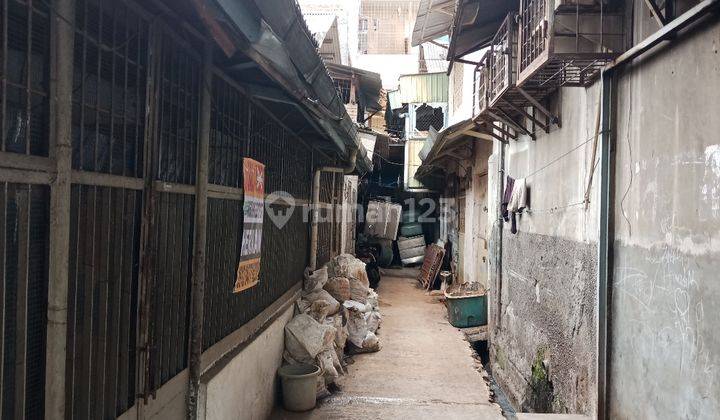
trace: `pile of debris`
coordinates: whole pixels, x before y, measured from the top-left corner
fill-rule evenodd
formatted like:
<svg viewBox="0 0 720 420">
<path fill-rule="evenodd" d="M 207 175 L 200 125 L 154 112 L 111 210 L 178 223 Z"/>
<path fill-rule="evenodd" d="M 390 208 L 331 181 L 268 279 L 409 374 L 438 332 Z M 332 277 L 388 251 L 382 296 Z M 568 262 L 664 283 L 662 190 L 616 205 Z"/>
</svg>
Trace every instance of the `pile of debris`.
<svg viewBox="0 0 720 420">
<path fill-rule="evenodd" d="M 308 363 L 318 365 L 322 372 L 318 386 L 319 394 L 326 394 L 327 386 L 336 381 L 346 370 L 345 355 L 379 351 L 381 346 L 376 333 L 380 325 L 381 317 L 378 306 L 378 294 L 370 287 L 364 263 L 350 254 L 343 254 L 334 258 L 322 268 L 311 272 L 307 268 L 304 277 L 302 298 L 297 302 L 296 316 L 285 326 L 285 343 L 284 360 L 290 364 Z"/>
</svg>

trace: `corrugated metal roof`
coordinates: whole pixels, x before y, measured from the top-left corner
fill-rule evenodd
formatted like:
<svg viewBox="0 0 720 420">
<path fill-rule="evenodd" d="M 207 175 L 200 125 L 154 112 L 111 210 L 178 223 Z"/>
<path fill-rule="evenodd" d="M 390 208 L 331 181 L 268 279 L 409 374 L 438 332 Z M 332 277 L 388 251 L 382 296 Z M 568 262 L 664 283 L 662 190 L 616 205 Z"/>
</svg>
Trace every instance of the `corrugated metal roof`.
<svg viewBox="0 0 720 420">
<path fill-rule="evenodd" d="M 449 34 L 453 23 L 455 8 L 455 0 L 421 0 L 419 7 L 416 21 L 412 36 L 412 46 L 416 46 L 428 41 L 433 40 L 441 36 Z"/>
<path fill-rule="evenodd" d="M 393 100 L 397 100 L 401 103 L 448 103 L 448 93 L 449 79 L 446 73 L 423 73 L 425 74 L 405 75 L 401 76 L 399 80 L 399 98 L 393 98 Z"/>
</svg>

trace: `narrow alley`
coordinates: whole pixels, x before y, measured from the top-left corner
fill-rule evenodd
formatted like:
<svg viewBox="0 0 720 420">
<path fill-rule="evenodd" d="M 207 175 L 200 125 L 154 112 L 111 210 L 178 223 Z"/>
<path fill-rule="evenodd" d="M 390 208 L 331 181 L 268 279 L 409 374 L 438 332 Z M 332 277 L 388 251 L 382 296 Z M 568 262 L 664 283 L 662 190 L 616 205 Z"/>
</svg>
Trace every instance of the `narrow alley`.
<svg viewBox="0 0 720 420">
<path fill-rule="evenodd" d="M 26 420 L 371 420 L 720 420 L 720 169 L 720 0 L 0 0 L 0 419 Z"/>
<path fill-rule="evenodd" d="M 313 412 L 295 414 L 280 409 L 273 414 L 272 419 L 302 420 L 313 419 L 350 419 L 354 420 L 377 419 L 469 419 L 480 420 L 503 419 L 499 405 L 490 401 L 490 390 L 486 383 L 480 362 L 474 356 L 473 351 L 461 331 L 447 323 L 445 306 L 418 286 L 416 269 L 387 269 L 378 288 L 383 322 L 378 334 L 383 342 L 381 352 L 356 355 L 340 385 L 342 390 L 319 403 Z"/>
</svg>

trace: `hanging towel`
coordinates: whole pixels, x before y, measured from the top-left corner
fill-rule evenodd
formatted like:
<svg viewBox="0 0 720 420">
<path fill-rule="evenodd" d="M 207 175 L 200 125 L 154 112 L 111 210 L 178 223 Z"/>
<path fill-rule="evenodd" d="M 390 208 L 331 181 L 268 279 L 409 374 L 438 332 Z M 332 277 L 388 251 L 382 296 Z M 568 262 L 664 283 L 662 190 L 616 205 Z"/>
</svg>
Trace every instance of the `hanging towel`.
<svg viewBox="0 0 720 420">
<path fill-rule="evenodd" d="M 515 180 L 510 198 L 507 209 L 510 212 L 520 212 L 526 207 L 527 195 L 527 189 L 526 182 L 525 178 Z"/>
<path fill-rule="evenodd" d="M 517 233 L 516 214 L 522 212 L 527 205 L 527 187 L 525 177 L 514 181 L 513 187 L 510 199 L 507 206 L 507 210 L 510 214 L 511 222 L 511 233 L 515 234 Z"/>
<path fill-rule="evenodd" d="M 501 204 L 501 210 L 502 216 L 505 222 L 509 222 L 508 205 L 512 195 L 514 183 L 515 181 L 513 177 L 507 176 L 506 179 L 506 186 Z"/>
</svg>

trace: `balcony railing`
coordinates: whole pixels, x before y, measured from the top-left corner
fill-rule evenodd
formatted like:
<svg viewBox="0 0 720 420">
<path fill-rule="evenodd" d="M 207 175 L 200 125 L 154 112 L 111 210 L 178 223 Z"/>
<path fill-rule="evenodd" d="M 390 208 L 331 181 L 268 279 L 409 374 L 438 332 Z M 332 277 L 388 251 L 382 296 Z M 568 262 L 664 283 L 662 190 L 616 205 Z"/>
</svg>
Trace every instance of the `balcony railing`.
<svg viewBox="0 0 720 420">
<path fill-rule="evenodd" d="M 624 45 L 622 2 L 611 0 L 520 0 L 519 29 L 518 86 L 530 85 L 540 88 L 551 88 L 559 86 L 587 86 L 596 78 L 602 67 L 623 51 Z"/>
<path fill-rule="evenodd" d="M 476 116 L 483 114 L 487 110 L 489 103 L 488 97 L 489 83 L 489 64 L 490 50 L 483 55 L 478 66 L 475 70 L 474 108 L 473 115 Z"/>
<path fill-rule="evenodd" d="M 517 62 L 517 26 L 515 22 L 516 13 L 510 13 L 505 19 L 500 27 L 493 40 L 490 47 L 489 63 L 490 75 L 489 101 L 491 106 L 494 106 L 498 101 L 509 89 L 515 85 L 517 73 L 516 74 Z"/>
</svg>

